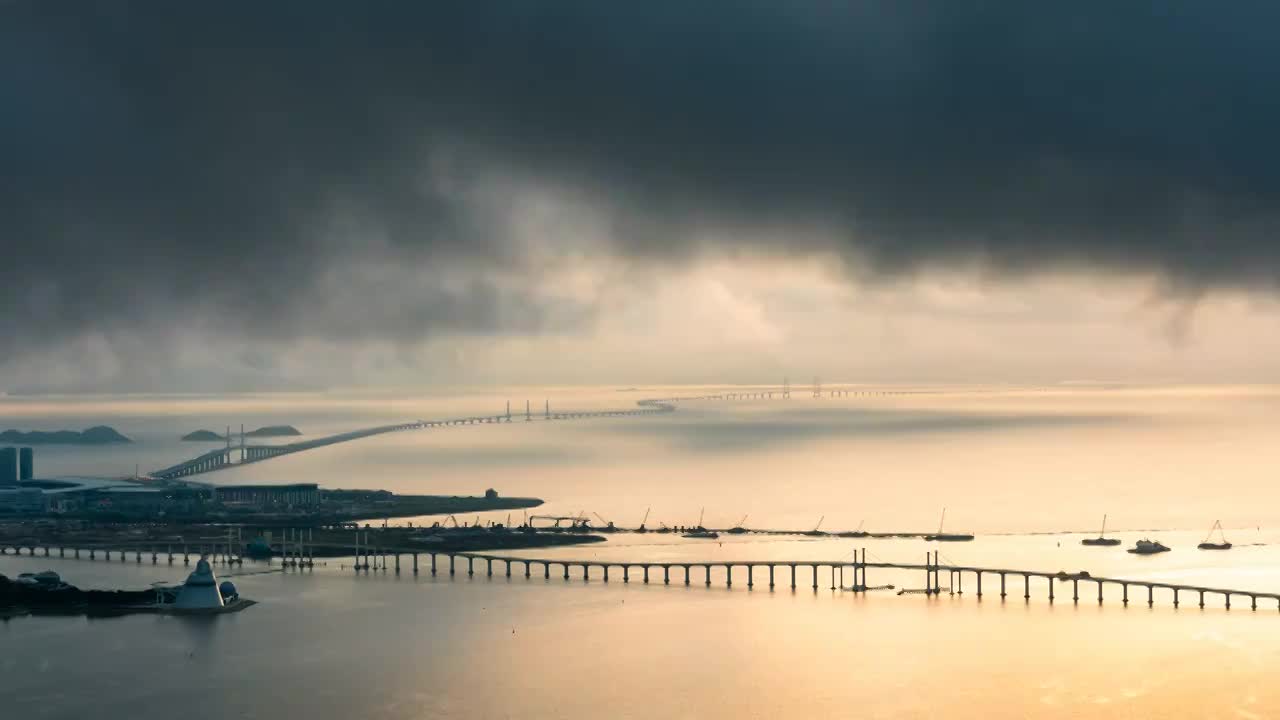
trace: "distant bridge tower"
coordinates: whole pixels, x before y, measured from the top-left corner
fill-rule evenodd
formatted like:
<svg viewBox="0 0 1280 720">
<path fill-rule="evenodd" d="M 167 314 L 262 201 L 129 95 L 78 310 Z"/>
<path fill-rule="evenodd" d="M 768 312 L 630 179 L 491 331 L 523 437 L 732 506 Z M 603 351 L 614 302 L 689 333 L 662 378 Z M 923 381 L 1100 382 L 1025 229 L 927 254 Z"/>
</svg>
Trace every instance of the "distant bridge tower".
<svg viewBox="0 0 1280 720">
<path fill-rule="evenodd" d="M 813 380 L 813 398 L 820 398 L 822 389 L 821 382 L 819 378 L 816 375 Z"/>
<path fill-rule="evenodd" d="M 784 378 L 782 393 L 783 399 L 790 399 L 791 390 L 790 387 L 789 378 Z"/>
</svg>

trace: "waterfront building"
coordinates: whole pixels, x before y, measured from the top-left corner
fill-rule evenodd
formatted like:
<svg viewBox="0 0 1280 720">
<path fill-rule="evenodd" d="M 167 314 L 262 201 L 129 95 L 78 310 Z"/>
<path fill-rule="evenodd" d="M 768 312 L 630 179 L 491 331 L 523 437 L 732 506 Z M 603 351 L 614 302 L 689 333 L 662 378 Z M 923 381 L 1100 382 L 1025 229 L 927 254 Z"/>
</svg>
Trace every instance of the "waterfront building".
<svg viewBox="0 0 1280 720">
<path fill-rule="evenodd" d="M 221 608 L 225 605 L 223 597 L 219 589 L 217 580 L 210 564 L 205 558 L 201 557 L 193 571 L 178 592 L 174 607 L 181 609 Z"/>
<path fill-rule="evenodd" d="M 0 515 L 9 514 L 36 514 L 44 512 L 48 507 L 48 499 L 43 491 L 37 488 L 5 487 L 0 487 Z"/>
<path fill-rule="evenodd" d="M 320 496 L 318 485 L 314 483 L 299 483 L 284 485 L 241 485 L 215 486 L 214 491 L 218 502 L 229 505 L 242 505 L 262 509 L 276 507 L 301 508 L 311 508 L 320 504 Z"/>
<path fill-rule="evenodd" d="M 19 451 L 19 480 L 22 481 L 33 479 L 34 475 L 34 452 L 32 447 L 22 447 Z"/>
<path fill-rule="evenodd" d="M 4 447 L 0 449 L 0 487 L 12 487 L 18 485 L 18 459 L 17 448 L 13 447 Z"/>
</svg>

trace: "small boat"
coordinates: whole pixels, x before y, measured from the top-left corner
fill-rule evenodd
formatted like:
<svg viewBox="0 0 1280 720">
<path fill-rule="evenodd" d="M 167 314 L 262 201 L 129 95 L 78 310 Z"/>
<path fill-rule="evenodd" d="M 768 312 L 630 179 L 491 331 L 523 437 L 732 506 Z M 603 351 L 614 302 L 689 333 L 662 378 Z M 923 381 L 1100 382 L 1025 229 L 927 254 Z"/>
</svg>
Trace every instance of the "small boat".
<svg viewBox="0 0 1280 720">
<path fill-rule="evenodd" d="M 1215 521 L 1204 542 L 1198 544 L 1198 549 L 1205 550 L 1228 550 L 1232 548 L 1232 544 L 1225 539 L 1225 534 L 1221 525 L 1220 521 Z M 1211 542 L 1212 537 L 1214 530 L 1219 531 L 1221 542 L 1217 543 Z"/>
<path fill-rule="evenodd" d="M 1097 538 L 1086 538 L 1081 540 L 1081 544 L 1087 546 L 1116 546 L 1121 544 L 1121 540 L 1117 538 L 1106 538 L 1105 535 L 1107 517 L 1104 513 L 1102 528 Z"/>
<path fill-rule="evenodd" d="M 747 518 L 747 515 L 745 515 L 736 526 L 725 531 L 730 534 L 744 534 L 750 531 L 745 527 L 745 522 Z"/>
<path fill-rule="evenodd" d="M 693 539 L 717 539 L 720 535 L 713 531 L 708 530 L 702 525 L 705 508 L 700 512 L 699 521 L 695 527 L 682 534 L 682 537 Z"/>
<path fill-rule="evenodd" d="M 1134 548 L 1127 549 L 1128 553 L 1146 555 L 1167 552 L 1171 550 L 1170 548 L 1157 541 L 1152 541 L 1148 539 L 1138 540 Z"/>
<path fill-rule="evenodd" d="M 945 512 L 946 508 L 943 508 L 939 529 L 937 533 L 925 535 L 923 540 L 938 542 L 961 542 L 974 540 L 974 535 L 969 534 L 946 533 L 942 532 L 945 521 Z"/>
</svg>

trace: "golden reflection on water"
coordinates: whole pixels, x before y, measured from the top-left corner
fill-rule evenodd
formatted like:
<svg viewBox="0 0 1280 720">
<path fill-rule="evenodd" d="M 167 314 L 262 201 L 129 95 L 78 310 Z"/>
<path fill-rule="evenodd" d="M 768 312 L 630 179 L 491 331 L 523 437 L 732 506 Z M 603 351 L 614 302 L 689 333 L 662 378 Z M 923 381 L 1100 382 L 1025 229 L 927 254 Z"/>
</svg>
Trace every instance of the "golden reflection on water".
<svg viewBox="0 0 1280 720">
<path fill-rule="evenodd" d="M 821 590 L 766 587 L 760 570 L 753 591 L 736 569 L 734 588 L 682 583 L 631 583 L 532 578 L 350 576 L 333 561 L 310 577 L 257 576 L 240 579 L 241 591 L 264 602 L 203 636 L 154 617 L 111 621 L 22 620 L 0 626 L 0 643 L 38 661 L 1 660 L 13 697 L 41 699 L 21 708 L 104 709 L 150 718 L 145 707 L 171 707 L 196 688 L 234 688 L 210 708 L 250 717 L 545 717 L 607 714 L 625 717 L 1271 717 L 1280 713 L 1273 669 L 1280 658 L 1280 611 L 1270 605 L 1252 613 L 1241 598 L 1228 613 L 1214 597 L 1202 612 L 1189 597 L 1176 611 L 1165 595 L 1149 610 L 1141 596 L 1126 609 L 1110 586 L 1101 607 L 1089 582 L 1075 605 L 1064 583 L 1051 607 L 1041 580 L 1026 603 L 1018 579 L 1003 603 L 991 575 L 980 601 L 968 577 L 964 595 L 928 597 Z M 1268 388 L 956 392 L 928 395 L 813 400 L 797 388 L 793 400 L 694 405 L 672 416 L 577 423 L 525 422 L 390 435 L 210 476 L 219 482 L 315 481 L 334 487 L 384 487 L 404 492 L 473 494 L 491 486 L 506 494 L 544 497 L 546 512 L 599 515 L 632 526 L 652 507 L 649 524 L 692 524 L 705 506 L 708 525 L 731 526 L 746 514 L 750 526 L 830 529 L 933 530 L 945 505 L 949 530 L 979 532 L 977 541 L 939 547 L 956 563 L 1280 591 L 1280 487 L 1275 484 L 1277 396 Z M 728 537 L 708 543 L 630 534 L 599 545 L 541 551 L 538 555 L 613 561 L 834 560 L 866 546 L 870 559 L 918 563 L 931 546 L 919 540 Z M 337 404 L 253 399 L 185 407 L 183 419 L 215 427 L 241 415 L 344 430 L 377 420 L 473 413 L 477 396 L 400 399 L 382 411 L 376 397 Z M 181 577 L 180 569 L 0 558 L 0 573 L 53 565 L 75 583 L 108 586 Z M 112 399 L 83 417 L 132 417 L 158 455 L 191 450 L 162 440 L 174 421 Z M 1125 545 L 1150 534 L 1175 548 L 1155 558 L 1078 545 L 1105 514 Z M 122 694 L 116 671 L 74 649 L 85 645 L 110 649 L 114 667 L 150 667 L 157 681 Z M 554 396 L 578 407 L 623 406 L 645 395 L 597 389 Z M 1236 549 L 1206 554 L 1193 547 L 1219 517 Z M 920 587 L 923 576 L 871 569 L 869 583 Z M 49 461 L 87 473 L 94 456 L 70 453 Z M 61 404 L 56 419 L 81 417 Z"/>
</svg>

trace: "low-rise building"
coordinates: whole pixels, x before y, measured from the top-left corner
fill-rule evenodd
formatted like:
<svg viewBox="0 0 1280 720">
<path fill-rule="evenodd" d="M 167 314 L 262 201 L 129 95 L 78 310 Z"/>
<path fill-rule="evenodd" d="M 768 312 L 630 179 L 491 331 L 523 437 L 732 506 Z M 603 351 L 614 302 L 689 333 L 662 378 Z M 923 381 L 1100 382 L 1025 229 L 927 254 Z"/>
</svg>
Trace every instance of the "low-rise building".
<svg viewBox="0 0 1280 720">
<path fill-rule="evenodd" d="M 14 488 L 6 487 L 0 489 L 0 514 L 34 514 L 43 513 L 48 508 L 48 499 L 45 493 L 37 488 Z"/>
<path fill-rule="evenodd" d="M 217 502 L 227 505 L 239 505 L 260 508 L 311 508 L 320 504 L 320 496 L 318 485 L 314 483 L 301 483 L 285 485 L 243 485 L 215 486 L 214 491 Z"/>
</svg>

